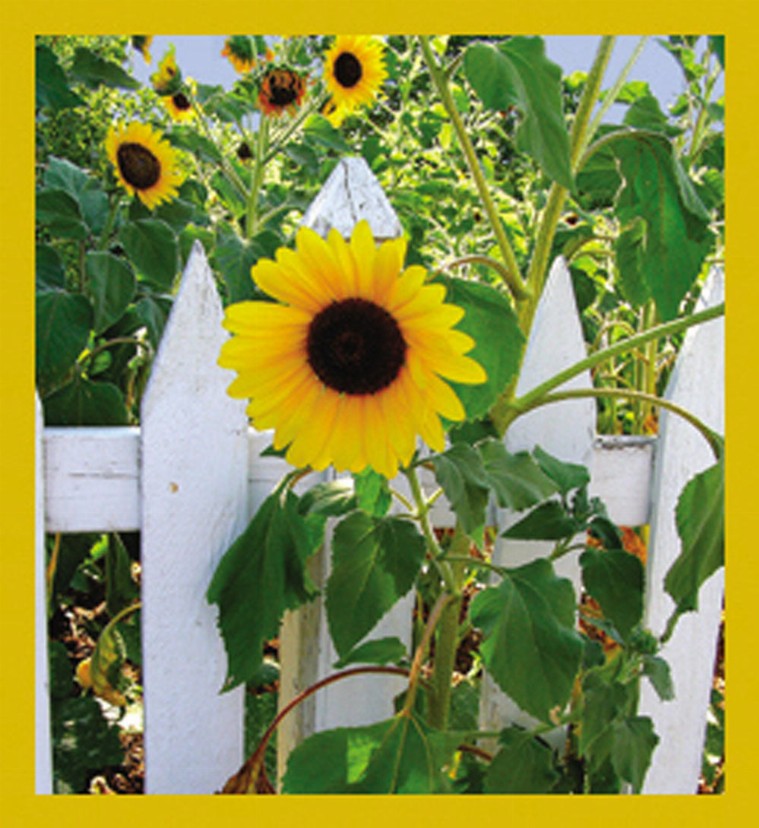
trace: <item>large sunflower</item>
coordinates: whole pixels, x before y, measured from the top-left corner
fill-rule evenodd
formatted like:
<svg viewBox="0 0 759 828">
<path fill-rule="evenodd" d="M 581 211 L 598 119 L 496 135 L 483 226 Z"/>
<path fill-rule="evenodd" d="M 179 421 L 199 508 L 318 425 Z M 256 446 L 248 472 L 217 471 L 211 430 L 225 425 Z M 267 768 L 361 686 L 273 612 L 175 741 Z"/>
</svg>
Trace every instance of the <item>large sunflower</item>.
<svg viewBox="0 0 759 828">
<path fill-rule="evenodd" d="M 289 446 L 286 459 L 294 466 L 321 469 L 332 463 L 337 470 L 361 471 L 368 466 L 389 478 L 411 461 L 419 435 L 434 451 L 445 448 L 441 416 L 456 421 L 466 417 L 462 404 L 446 380 L 464 383 L 481 383 L 487 378 L 480 364 L 464 355 L 476 345 L 470 337 L 452 327 L 465 315 L 461 308 L 444 302 L 445 287 L 425 282 L 426 270 L 416 264 L 403 269 L 406 242 L 402 239 L 387 241 L 377 248 L 368 222 L 360 222 L 347 243 L 334 228 L 325 240 L 308 228 L 298 230 L 295 251 L 280 247 L 274 260 L 262 259 L 252 269 L 253 280 L 277 302 L 249 301 L 227 307 L 224 326 L 236 335 L 223 345 L 218 363 L 239 373 L 228 389 L 231 396 L 250 399 L 247 411 L 258 429 L 275 429 L 274 445 L 277 450 Z"/>
<path fill-rule="evenodd" d="M 330 118 L 338 122 L 347 114 L 359 106 L 371 102 L 379 90 L 387 74 L 383 61 L 383 43 L 374 37 L 362 35 L 339 35 L 326 55 L 325 60 L 324 80 L 331 97 L 328 112 Z"/>
<path fill-rule="evenodd" d="M 161 133 L 152 129 L 149 125 L 137 122 L 127 124 L 117 123 L 110 128 L 105 143 L 107 155 L 113 165 L 117 179 L 130 195 L 136 195 L 150 209 L 175 197 L 184 177 L 177 165 L 176 151 L 162 138 Z"/>
</svg>

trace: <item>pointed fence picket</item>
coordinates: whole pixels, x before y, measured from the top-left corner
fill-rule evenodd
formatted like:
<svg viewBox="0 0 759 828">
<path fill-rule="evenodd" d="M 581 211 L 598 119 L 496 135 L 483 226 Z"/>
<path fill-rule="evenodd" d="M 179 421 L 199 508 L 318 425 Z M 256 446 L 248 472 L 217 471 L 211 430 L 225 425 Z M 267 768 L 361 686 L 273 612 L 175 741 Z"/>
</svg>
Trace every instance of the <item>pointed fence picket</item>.
<svg viewBox="0 0 759 828">
<path fill-rule="evenodd" d="M 226 669 L 223 647 L 205 593 L 220 556 L 287 468 L 280 458 L 259 456 L 272 437 L 248 428 L 243 405 L 225 394 L 231 376 L 215 364 L 224 334 L 221 304 L 203 249 L 197 245 L 187 263 L 146 391 L 139 428 L 44 428 L 38 413 L 36 598 L 37 604 L 36 790 L 41 794 L 51 790 L 45 591 L 45 532 L 141 531 L 146 790 L 151 793 L 212 793 L 243 763 L 243 690 L 220 694 Z M 657 597 L 664 573 L 679 550 L 673 519 L 674 502 L 685 481 L 710 461 L 693 429 L 664 414 L 660 439 L 594 437 L 594 401 L 573 399 L 539 409 L 513 423 L 506 445 L 513 451 L 540 446 L 562 459 L 591 467 L 591 493 L 603 498 L 613 520 L 628 525 L 653 524 L 647 623 L 658 633 L 670 608 Z M 702 591 L 700 612 L 684 617 L 665 654 L 673 666 L 677 700 L 662 704 L 642 687 L 641 710 L 654 718 L 661 739 L 644 791 L 696 792 L 722 597 L 722 573 L 716 573 Z M 554 263 L 527 348 L 518 391 L 523 392 L 586 355 L 567 269 L 561 258 Z M 324 236 L 333 226 L 346 237 L 361 218 L 367 218 L 377 238 L 392 238 L 402 232 L 396 214 L 362 158 L 341 160 L 303 220 Z M 328 686 L 286 718 L 279 736 L 280 767 L 290 749 L 308 734 L 331 726 L 374 722 L 392 714 L 391 696 L 403 688 L 402 680 L 356 677 Z M 718 431 L 722 429 L 722 322 L 717 319 L 689 333 L 670 387 L 670 397 L 696 412 Z M 320 600 L 285 618 L 281 636 L 281 704 L 333 669 L 335 659 Z M 487 681 L 481 710 L 484 728 L 497 729 L 512 721 L 526 721 L 523 713 Z M 412 598 L 407 596 L 370 636 L 395 635 L 410 643 Z M 510 544 L 496 553 L 507 566 L 525 562 L 545 550 L 537 543 Z M 316 556 L 312 576 L 323 583 L 328 573 L 329 560 Z M 714 274 L 703 301 L 717 302 L 722 276 Z M 434 516 L 438 526 L 452 525 L 451 513 L 439 508 Z M 588 374 L 574 378 L 566 387 L 591 387 Z M 579 584 L 577 569 L 565 564 L 561 572 Z M 650 485 L 655 444 L 656 480 Z"/>
</svg>

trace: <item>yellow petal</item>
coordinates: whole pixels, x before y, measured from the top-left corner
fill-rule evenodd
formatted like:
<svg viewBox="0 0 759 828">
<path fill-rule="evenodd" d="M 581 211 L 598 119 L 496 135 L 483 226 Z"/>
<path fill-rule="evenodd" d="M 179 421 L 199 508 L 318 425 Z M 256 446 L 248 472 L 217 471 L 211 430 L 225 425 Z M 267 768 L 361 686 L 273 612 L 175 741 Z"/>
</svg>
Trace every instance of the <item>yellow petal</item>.
<svg viewBox="0 0 759 828">
<path fill-rule="evenodd" d="M 277 252 L 277 262 L 267 259 L 261 259 L 251 268 L 251 274 L 255 282 L 265 293 L 286 304 L 315 314 L 323 305 L 318 294 L 309 283 L 304 280 L 299 272 L 293 268 L 292 263 L 284 254 L 292 254 L 292 251 L 281 248 Z"/>
<path fill-rule="evenodd" d="M 465 419 L 466 415 L 463 405 L 451 387 L 445 382 L 432 374 L 427 388 L 427 392 L 430 396 L 430 400 L 436 411 L 448 419 L 453 421 L 457 421 Z"/>
<path fill-rule="evenodd" d="M 408 302 L 416 295 L 423 284 L 426 276 L 426 270 L 422 267 L 418 265 L 411 265 L 403 271 L 393 285 L 387 301 L 387 308 L 391 313 L 395 314 L 396 310 L 404 305 Z"/>
<path fill-rule="evenodd" d="M 406 250 L 406 239 L 400 238 L 394 240 L 386 241 L 381 244 L 376 253 L 374 268 L 374 287 L 372 299 L 378 304 L 384 307 L 395 283 L 402 269 Z"/>
<path fill-rule="evenodd" d="M 371 299 L 373 295 L 374 263 L 376 254 L 375 241 L 368 221 L 362 220 L 355 226 L 351 238 L 350 247 L 355 265 L 355 271 L 358 279 L 357 288 L 357 295 L 362 298 Z"/>
</svg>

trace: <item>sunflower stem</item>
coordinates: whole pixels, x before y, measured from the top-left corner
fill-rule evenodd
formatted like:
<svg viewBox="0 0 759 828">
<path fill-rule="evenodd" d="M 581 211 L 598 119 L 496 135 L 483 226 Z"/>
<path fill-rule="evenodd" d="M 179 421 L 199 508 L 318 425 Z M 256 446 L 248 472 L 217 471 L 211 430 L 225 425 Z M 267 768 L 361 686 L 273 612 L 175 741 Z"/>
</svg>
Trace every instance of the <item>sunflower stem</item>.
<svg viewBox="0 0 759 828">
<path fill-rule="evenodd" d="M 254 161 L 250 191 L 248 195 L 247 203 L 245 237 L 250 240 L 258 230 L 258 208 L 260 191 L 262 186 L 265 169 L 265 163 L 264 159 L 268 145 L 269 125 L 269 120 L 262 116 L 258 128 Z"/>
<path fill-rule="evenodd" d="M 440 67 L 433 53 L 427 36 L 418 36 L 423 56 L 435 87 L 445 108 L 458 139 L 471 175 L 478 191 L 485 212 L 488 217 L 506 268 L 513 282 L 520 290 L 524 287 L 521 279 L 519 266 L 482 172 L 480 164 L 466 129 L 453 100 L 444 71 Z"/>
<path fill-rule="evenodd" d="M 298 114 L 270 143 L 262 160 L 262 164 L 267 164 L 279 151 L 287 140 L 302 126 L 306 119 L 316 112 L 326 100 L 326 95 L 322 95 L 318 97 L 312 97 L 308 103 L 303 106 Z"/>
</svg>

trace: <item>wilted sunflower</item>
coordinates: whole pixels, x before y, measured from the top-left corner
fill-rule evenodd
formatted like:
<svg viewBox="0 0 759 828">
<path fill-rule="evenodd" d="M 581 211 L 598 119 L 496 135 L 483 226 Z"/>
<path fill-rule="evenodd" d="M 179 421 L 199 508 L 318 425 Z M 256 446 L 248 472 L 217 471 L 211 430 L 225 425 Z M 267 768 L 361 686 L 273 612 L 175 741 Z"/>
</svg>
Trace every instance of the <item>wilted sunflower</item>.
<svg viewBox="0 0 759 828">
<path fill-rule="evenodd" d="M 228 58 L 237 72 L 244 74 L 250 71 L 256 65 L 256 57 L 253 40 L 247 35 L 234 35 L 228 37 L 225 42 L 221 55 Z"/>
<path fill-rule="evenodd" d="M 181 89 L 182 79 L 181 72 L 176 62 L 175 50 L 174 46 L 171 46 L 159 63 L 157 71 L 150 76 L 150 79 L 154 90 L 158 95 L 165 96 L 172 95 Z"/>
<path fill-rule="evenodd" d="M 275 67 L 267 71 L 260 80 L 258 99 L 259 106 L 264 114 L 278 116 L 286 111 L 292 114 L 301 104 L 306 91 L 306 80 L 304 76 L 292 69 Z"/>
<path fill-rule="evenodd" d="M 179 122 L 187 122 L 193 119 L 196 115 L 190 96 L 195 94 L 196 88 L 196 83 L 188 77 L 186 85 L 170 96 L 163 96 L 161 99 L 173 120 Z"/>
<path fill-rule="evenodd" d="M 418 435 L 436 451 L 445 448 L 441 416 L 453 421 L 465 419 L 464 407 L 446 380 L 471 384 L 486 381 L 481 365 L 464 355 L 476 345 L 470 337 L 452 327 L 465 315 L 463 309 L 445 302 L 445 287 L 425 282 L 426 270 L 417 264 L 404 268 L 405 239 L 387 241 L 377 248 L 368 222 L 361 221 L 347 243 L 334 228 L 325 240 L 308 228 L 298 230 L 295 251 L 280 247 L 275 260 L 261 259 L 250 271 L 257 285 L 278 302 L 248 301 L 227 307 L 224 326 L 236 335 L 223 345 L 218 363 L 239 373 L 228 389 L 232 397 L 251 398 L 247 410 L 257 429 L 275 429 L 274 445 L 277 450 L 289 446 L 286 459 L 294 466 L 322 469 L 331 463 L 339 470 L 361 471 L 368 466 L 389 478 L 412 459 Z"/>
<path fill-rule="evenodd" d="M 387 74 L 383 62 L 383 44 L 378 39 L 363 35 L 339 35 L 326 55 L 324 79 L 331 98 L 327 113 L 331 120 L 339 123 L 343 116 L 359 106 L 371 102 L 379 90 Z"/>
<path fill-rule="evenodd" d="M 105 145 L 108 157 L 114 167 L 117 179 L 130 195 L 135 195 L 150 209 L 175 197 L 184 176 L 178 167 L 175 150 L 163 139 L 161 133 L 152 129 L 149 125 L 136 122 L 125 125 L 120 123 L 112 126 L 107 135 Z"/>
<path fill-rule="evenodd" d="M 141 53 L 146 63 L 150 64 L 152 59 L 149 51 L 153 40 L 153 35 L 133 35 L 131 38 L 131 46 L 137 51 Z"/>
</svg>

